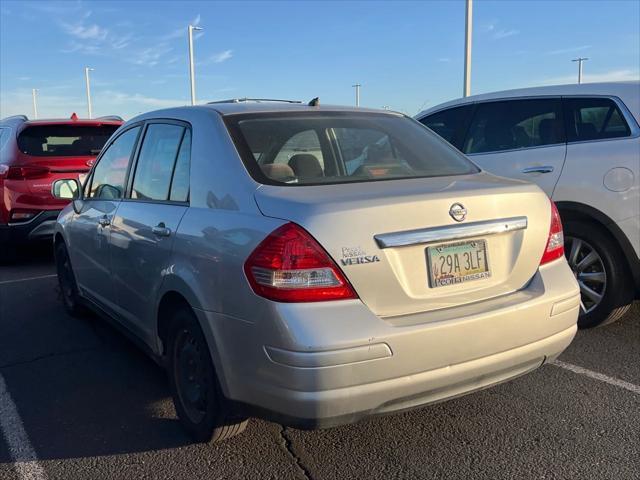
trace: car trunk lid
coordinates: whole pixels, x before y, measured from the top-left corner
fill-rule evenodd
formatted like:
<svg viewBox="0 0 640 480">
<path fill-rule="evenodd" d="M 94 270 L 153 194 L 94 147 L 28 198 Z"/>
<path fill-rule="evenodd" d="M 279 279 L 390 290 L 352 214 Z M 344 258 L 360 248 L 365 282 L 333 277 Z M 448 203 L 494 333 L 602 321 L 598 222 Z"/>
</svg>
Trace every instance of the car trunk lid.
<svg viewBox="0 0 640 480">
<path fill-rule="evenodd" d="M 256 202 L 264 215 L 288 220 L 299 224 L 318 240 L 340 267 L 364 303 L 378 316 L 389 317 L 452 307 L 496 297 L 522 288 L 536 272 L 548 237 L 550 217 L 549 199 L 534 185 L 481 173 L 471 175 L 312 186 L 261 186 L 255 193 Z M 487 272 L 479 274 L 472 280 L 435 286 L 430 274 L 429 257 L 437 263 L 427 249 L 471 242 L 475 244 L 442 248 L 443 256 L 460 248 L 476 256 L 475 260 L 486 258 Z M 449 212 L 455 203 L 466 210 L 466 218 L 458 223 Z M 484 245 L 484 253 L 476 253 Z"/>
</svg>

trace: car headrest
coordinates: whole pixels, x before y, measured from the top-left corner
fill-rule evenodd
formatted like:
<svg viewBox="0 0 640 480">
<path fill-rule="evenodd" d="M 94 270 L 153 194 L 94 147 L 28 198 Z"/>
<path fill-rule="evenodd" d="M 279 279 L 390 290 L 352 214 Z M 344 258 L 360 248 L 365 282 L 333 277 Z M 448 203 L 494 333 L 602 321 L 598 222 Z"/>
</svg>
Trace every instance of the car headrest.
<svg viewBox="0 0 640 480">
<path fill-rule="evenodd" d="M 308 154 L 297 154 L 292 156 L 288 163 L 298 177 L 307 178 L 323 177 L 324 175 L 320 162 L 314 155 Z"/>
<path fill-rule="evenodd" d="M 542 144 L 549 144 L 557 142 L 557 137 L 556 133 L 558 129 L 559 125 L 559 121 L 555 119 L 542 119 L 539 124 L 539 133 L 540 139 Z"/>
<path fill-rule="evenodd" d="M 502 150 L 514 148 L 515 144 L 514 137 L 508 126 L 499 121 L 495 121 L 493 122 L 488 122 L 484 129 L 486 145 L 488 150 Z"/>
<path fill-rule="evenodd" d="M 269 164 L 261 165 L 261 169 L 265 175 L 269 178 L 277 181 L 284 182 L 291 180 L 295 178 L 295 174 L 293 170 L 289 165 L 283 164 L 277 164 Z"/>
</svg>

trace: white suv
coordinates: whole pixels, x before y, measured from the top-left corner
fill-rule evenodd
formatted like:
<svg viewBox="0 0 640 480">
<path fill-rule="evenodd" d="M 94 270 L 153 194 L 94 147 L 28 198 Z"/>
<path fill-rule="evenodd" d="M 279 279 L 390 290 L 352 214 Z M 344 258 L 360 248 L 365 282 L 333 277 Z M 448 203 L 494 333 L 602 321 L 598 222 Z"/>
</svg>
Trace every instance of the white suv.
<svg viewBox="0 0 640 480">
<path fill-rule="evenodd" d="M 445 103 L 422 112 L 416 116 L 418 120 L 454 145 L 481 167 L 494 174 L 536 182 L 556 203 L 563 220 L 567 245 L 566 255 L 580 285 L 582 296 L 580 327 L 590 327 L 612 322 L 622 317 L 640 291 L 640 126 L 640 82 L 582 84 L 531 88 L 477 95 Z"/>
</svg>

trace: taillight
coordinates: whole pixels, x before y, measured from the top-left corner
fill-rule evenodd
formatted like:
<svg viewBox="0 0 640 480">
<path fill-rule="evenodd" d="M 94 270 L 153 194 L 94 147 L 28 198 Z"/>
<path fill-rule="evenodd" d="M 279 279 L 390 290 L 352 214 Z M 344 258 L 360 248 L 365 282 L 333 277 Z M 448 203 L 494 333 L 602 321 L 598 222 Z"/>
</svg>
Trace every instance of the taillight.
<svg viewBox="0 0 640 480">
<path fill-rule="evenodd" d="M 16 210 L 12 210 L 10 216 L 10 222 L 25 222 L 35 217 L 40 211 L 29 210 L 23 209 L 18 209 Z"/>
<path fill-rule="evenodd" d="M 563 230 L 560 216 L 555 203 L 551 200 L 551 221 L 546 248 L 540 261 L 540 265 L 546 264 L 563 256 L 564 254 L 564 243 Z"/>
<path fill-rule="evenodd" d="M 13 180 L 21 180 L 39 178 L 46 177 L 49 173 L 49 168 L 42 166 L 10 166 L 5 174 L 5 178 Z"/>
<path fill-rule="evenodd" d="M 254 292 L 262 297 L 281 302 L 314 302 L 319 301 L 357 298 L 357 295 L 336 264 L 312 236 L 301 227 L 293 223 L 287 223 L 274 231 L 258 245 L 246 261 L 244 267 L 245 273 Z"/>
</svg>

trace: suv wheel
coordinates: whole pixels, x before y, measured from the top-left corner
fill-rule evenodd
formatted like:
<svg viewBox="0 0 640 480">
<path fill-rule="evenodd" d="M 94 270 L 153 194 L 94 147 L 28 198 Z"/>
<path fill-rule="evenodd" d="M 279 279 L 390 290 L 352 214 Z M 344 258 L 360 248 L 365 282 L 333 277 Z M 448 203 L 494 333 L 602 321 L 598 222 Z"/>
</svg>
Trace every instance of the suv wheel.
<svg viewBox="0 0 640 480">
<path fill-rule="evenodd" d="M 172 315 L 167 345 L 169 378 L 174 404 L 181 423 L 196 442 L 221 441 L 241 433 L 246 427 L 248 420 L 233 415 L 228 402 L 222 393 L 216 375 L 205 338 L 192 312 L 185 308 L 174 311 Z"/>
<path fill-rule="evenodd" d="M 61 297 L 66 310 L 70 315 L 78 317 L 84 315 L 86 311 L 81 301 L 71 263 L 66 246 L 64 242 L 59 242 L 55 248 L 55 261 L 57 270 L 57 274 Z"/>
<path fill-rule="evenodd" d="M 627 274 L 622 256 L 617 246 L 606 232 L 593 223 L 578 221 L 567 221 L 564 227 L 565 239 L 565 254 L 568 262 L 580 286 L 581 298 L 581 306 L 578 324 L 579 328 L 588 328 L 612 323 L 620 319 L 629 309 L 631 301 L 631 292 L 628 287 Z"/>
</svg>

